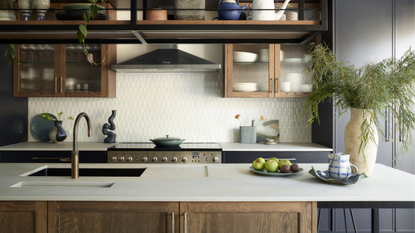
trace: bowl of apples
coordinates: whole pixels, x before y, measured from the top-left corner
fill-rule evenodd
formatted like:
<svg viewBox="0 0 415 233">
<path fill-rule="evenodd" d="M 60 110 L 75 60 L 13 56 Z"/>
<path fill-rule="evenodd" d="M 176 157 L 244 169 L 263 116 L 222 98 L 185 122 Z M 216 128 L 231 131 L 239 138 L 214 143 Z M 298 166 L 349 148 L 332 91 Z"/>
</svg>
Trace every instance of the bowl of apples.
<svg viewBox="0 0 415 233">
<path fill-rule="evenodd" d="M 291 163 L 290 160 L 286 159 L 282 159 L 280 160 L 274 157 L 269 158 L 266 162 L 261 156 L 253 161 L 252 165 L 250 168 L 251 171 L 257 174 L 271 176 L 286 176 L 295 175 L 300 173 L 304 171 L 302 167 L 301 169 L 297 163 Z"/>
</svg>

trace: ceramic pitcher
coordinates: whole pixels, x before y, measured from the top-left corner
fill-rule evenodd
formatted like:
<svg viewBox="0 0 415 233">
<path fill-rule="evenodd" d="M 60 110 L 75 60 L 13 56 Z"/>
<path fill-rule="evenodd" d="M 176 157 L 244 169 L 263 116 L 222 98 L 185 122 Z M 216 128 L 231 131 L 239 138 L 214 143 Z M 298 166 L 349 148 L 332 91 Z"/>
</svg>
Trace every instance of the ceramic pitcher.
<svg viewBox="0 0 415 233">
<path fill-rule="evenodd" d="M 357 174 L 358 170 L 357 166 L 349 162 L 349 160 L 350 154 L 344 153 L 336 153 L 334 154 L 328 154 L 329 160 L 329 174 L 332 178 L 340 180 L 345 180 L 351 176 Z M 351 166 L 356 168 L 354 169 L 356 169 L 354 173 L 352 173 L 351 168 Z"/>
</svg>

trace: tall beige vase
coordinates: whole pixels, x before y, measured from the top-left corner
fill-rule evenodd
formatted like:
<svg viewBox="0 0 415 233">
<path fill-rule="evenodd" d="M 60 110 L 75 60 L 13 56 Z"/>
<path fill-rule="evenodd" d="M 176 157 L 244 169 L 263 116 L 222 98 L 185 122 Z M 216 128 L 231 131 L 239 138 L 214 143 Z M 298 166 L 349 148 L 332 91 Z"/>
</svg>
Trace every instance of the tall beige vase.
<svg viewBox="0 0 415 233">
<path fill-rule="evenodd" d="M 358 167 L 359 171 L 359 174 L 364 173 L 368 177 L 372 174 L 376 160 L 378 146 L 378 140 L 379 140 L 377 128 L 374 124 L 371 125 L 375 140 L 369 140 L 368 144 L 363 148 L 360 153 L 358 152 L 361 141 L 361 127 L 364 119 L 363 116 L 363 110 L 359 109 L 351 108 L 351 115 L 350 120 L 345 129 L 344 134 L 345 152 L 350 154 L 350 162 Z"/>
</svg>

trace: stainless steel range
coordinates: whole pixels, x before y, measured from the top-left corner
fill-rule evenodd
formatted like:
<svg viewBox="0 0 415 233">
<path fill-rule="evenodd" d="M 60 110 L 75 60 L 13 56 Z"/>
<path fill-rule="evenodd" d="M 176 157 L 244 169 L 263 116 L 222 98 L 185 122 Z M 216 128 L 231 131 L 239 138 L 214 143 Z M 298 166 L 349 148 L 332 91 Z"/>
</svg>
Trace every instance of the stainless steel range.
<svg viewBox="0 0 415 233">
<path fill-rule="evenodd" d="M 112 147 L 108 148 L 108 163 L 167 163 L 190 164 L 196 164 L 221 163 L 222 159 L 222 150 L 219 143 L 209 142 L 183 142 L 179 147 L 163 148 L 156 147 L 152 142 L 125 142 L 124 143 L 120 143 Z"/>
</svg>

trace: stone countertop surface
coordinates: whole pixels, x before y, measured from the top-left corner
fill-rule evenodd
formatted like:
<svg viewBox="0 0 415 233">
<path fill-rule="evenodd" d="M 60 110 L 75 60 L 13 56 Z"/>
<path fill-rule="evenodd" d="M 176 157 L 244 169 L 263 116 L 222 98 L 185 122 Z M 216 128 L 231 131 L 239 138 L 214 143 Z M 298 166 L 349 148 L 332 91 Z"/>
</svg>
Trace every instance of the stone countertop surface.
<svg viewBox="0 0 415 233">
<path fill-rule="evenodd" d="M 73 147 L 73 142 L 64 142 L 60 144 L 56 144 L 51 142 L 21 142 L 23 143 L 18 143 L 1 147 L 0 148 L 0 152 L 3 151 L 72 151 Z M 108 148 L 117 144 L 118 143 L 111 143 L 91 142 L 78 142 L 78 151 L 107 151 L 107 147 Z"/>
<path fill-rule="evenodd" d="M 332 148 L 327 147 L 314 143 L 278 143 L 274 145 L 268 145 L 263 143 L 249 144 L 236 143 L 224 142 L 220 142 L 223 151 L 325 151 L 329 152 L 333 150 Z"/>
<path fill-rule="evenodd" d="M 24 164 L 10 163 L 8 164 L 0 164 L 0 200 L 29 201 L 210 201 L 214 202 L 221 201 L 361 201 L 415 201 L 415 175 L 382 165 L 377 164 L 371 177 L 362 179 L 353 185 L 346 185 L 326 183 L 312 176 L 308 172 L 313 165 L 316 170 L 327 170 L 328 164 L 298 164 L 305 170 L 299 174 L 285 177 L 263 176 L 249 171 L 250 164 L 227 164 L 195 165 L 173 164 L 175 165 L 141 164 L 80 164 L 80 168 L 147 168 L 140 177 L 81 177 L 76 180 L 64 176 L 50 177 L 35 177 L 21 176 L 23 174 L 46 167 L 53 168 L 69 168 L 70 164 Z M 17 184 L 22 184 L 22 187 L 11 187 Z M 96 187 L 100 185 L 108 187 Z"/>
</svg>

